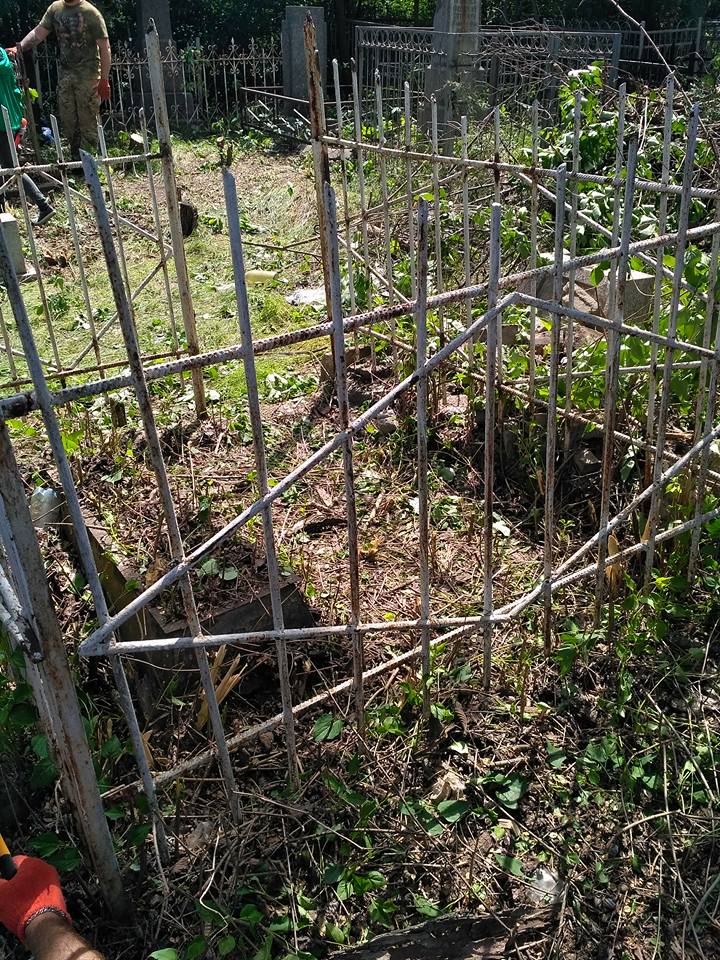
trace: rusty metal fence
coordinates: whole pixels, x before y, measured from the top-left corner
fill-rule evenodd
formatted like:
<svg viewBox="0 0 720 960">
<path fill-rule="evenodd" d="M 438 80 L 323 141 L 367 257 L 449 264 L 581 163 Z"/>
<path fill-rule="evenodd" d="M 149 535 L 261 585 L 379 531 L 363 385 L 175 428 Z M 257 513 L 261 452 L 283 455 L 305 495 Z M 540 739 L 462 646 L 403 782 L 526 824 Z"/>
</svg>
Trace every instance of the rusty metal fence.
<svg viewBox="0 0 720 960">
<path fill-rule="evenodd" d="M 303 715 L 348 693 L 358 736 L 363 736 L 367 687 L 406 664 L 419 662 L 425 715 L 431 707 L 430 652 L 439 643 L 483 640 L 485 686 L 491 685 L 494 641 L 509 624 L 524 630 L 523 613 L 538 607 L 548 653 L 565 590 L 585 584 L 599 616 L 606 601 L 607 571 L 631 557 L 642 557 L 649 584 L 661 545 L 687 535 L 691 573 L 697 568 L 702 531 L 720 510 L 705 500 L 720 478 L 711 468 L 710 447 L 720 436 L 717 403 L 720 344 L 715 296 L 720 239 L 717 190 L 694 186 L 699 110 L 693 109 L 681 139 L 673 123 L 673 87 L 667 89 L 661 180 L 647 181 L 637 175 L 637 140 L 624 130 L 625 95 L 618 96 L 615 173 L 608 178 L 580 172 L 576 149 L 570 166 L 539 167 L 536 107 L 530 164 L 510 163 L 494 155 L 478 156 L 488 141 L 471 139 L 464 119 L 456 155 L 443 154 L 408 110 L 403 126 L 387 137 L 380 87 L 376 136 L 362 127 L 356 97 L 354 115 L 328 133 L 317 61 L 310 57 L 311 120 L 328 313 L 322 323 L 254 342 L 249 310 L 236 182 L 226 171 L 224 185 L 238 318 L 238 343 L 226 349 L 149 365 L 141 358 L 112 213 L 99 180 L 100 163 L 85 155 L 83 165 L 126 350 L 127 372 L 50 389 L 6 244 L 0 240 L 0 268 L 34 387 L 0 399 L 0 529 L 7 570 L 2 599 L 17 642 L 27 649 L 49 724 L 57 726 L 52 697 L 71 694 L 68 678 L 47 672 L 49 654 L 60 660 L 63 643 L 44 583 L 42 565 L 6 423 L 40 410 L 76 536 L 98 623 L 78 647 L 81 655 L 109 660 L 132 741 L 140 780 L 124 786 L 143 789 L 149 803 L 158 857 L 168 858 L 167 827 L 158 794 L 167 783 L 216 762 L 232 816 L 241 816 L 232 752 L 272 728 L 283 732 L 290 781 L 298 777 L 297 723 Z M 172 552 L 171 565 L 117 613 L 108 609 L 72 471 L 58 428 L 58 412 L 67 404 L 129 388 L 134 392 Z M 218 363 L 243 365 L 258 489 L 217 532 L 189 549 L 183 543 L 149 384 L 187 371 L 197 376 Z M 357 505 L 356 442 L 385 412 L 400 402 L 413 412 L 416 431 L 417 618 L 369 621 L 363 612 Z M 433 395 L 461 372 L 483 414 L 483 526 L 476 534 L 484 585 L 474 613 L 449 616 L 438 603 L 430 558 L 433 495 L 428 482 L 428 437 Z M 337 456 L 342 457 L 348 617 L 306 628 L 285 628 L 273 510 L 283 497 Z M 294 343 L 308 343 L 330 339 L 334 355 L 335 433 L 271 486 L 257 380 L 256 358 Z M 543 525 L 531 585 L 500 598 L 494 517 L 495 438 L 509 397 L 544 416 Z M 192 652 L 209 709 L 213 744 L 157 774 L 150 770 L 126 668 L 127 659 L 170 650 Z M 214 634 L 201 630 L 192 576 L 199 566 L 256 519 L 260 521 L 273 624 L 270 630 Z M 256 651 L 273 642 L 282 711 L 229 733 L 224 727 L 208 663 L 208 650 L 229 644 Z M 556 488 L 568 428 L 578 422 L 602 434 L 601 498 L 595 533 L 568 551 L 559 545 Z M 333 639 L 346 644 L 353 660 L 350 677 L 296 702 L 289 678 L 290 652 L 312 641 Z M 375 356 L 383 343 L 390 352 L 395 380 L 358 415 L 351 413 L 348 396 L 347 338 L 362 338 Z M 180 589 L 188 630 L 180 637 L 122 641 L 118 631 L 176 584 Z M 110 903 L 117 895 L 119 876 L 97 791 L 86 771 L 82 801 L 86 835 Z M 525 191 L 530 244 L 527 262 L 508 264 L 503 235 L 504 196 L 510 181 Z M 577 365 L 585 337 L 607 342 L 606 365 L 598 374 L 601 403 L 594 416 L 577 405 L 574 384 L 588 374 Z M 677 413 L 671 387 L 679 369 L 698 371 L 690 438 L 682 452 L 669 440 L 668 425 Z M 646 480 L 630 499 L 619 496 L 615 453 L 619 442 L 646 453 Z M 521 310 L 530 320 L 522 373 L 508 367 L 505 319 Z M 618 422 L 618 392 L 629 376 L 647 392 L 647 422 Z M 683 269 L 689 244 L 704 244 L 709 253 L 707 294 L 688 288 Z M 578 184 L 597 184 L 613 197 L 610 224 L 601 223 L 579 207 Z M 664 491 L 679 478 L 692 478 L 691 513 L 680 523 L 664 516 Z M 633 263 L 646 263 L 651 284 L 649 318 L 641 322 L 630 308 Z M 608 274 L 607 302 L 602 314 L 580 297 L 583 276 L 599 266 Z M 642 196 L 660 198 L 658 228 L 639 237 L 632 211 Z M 404 640 L 405 650 L 368 668 L 364 660 L 368 637 Z M 693 342 L 683 338 L 678 317 L 691 299 L 705 318 L 701 336 Z M 460 237 L 462 283 L 451 288 L 443 254 L 453 232 Z M 412 275 L 403 286 L 396 270 L 401 224 Z M 622 360 L 630 344 L 650 345 L 652 361 L 632 366 Z M 590 253 L 577 253 L 580 225 L 601 240 Z M 685 155 L 678 177 L 671 176 L 669 158 L 674 145 Z M 369 303 L 360 301 L 361 277 L 375 290 Z M 57 734 L 56 751 L 68 750 L 67 736 Z M 331 174 L 330 148 L 342 157 Z M 448 209 L 449 184 L 454 185 L 455 205 Z M 552 210 L 552 237 L 542 230 Z M 353 208 L 356 188 L 362 209 Z"/>
</svg>

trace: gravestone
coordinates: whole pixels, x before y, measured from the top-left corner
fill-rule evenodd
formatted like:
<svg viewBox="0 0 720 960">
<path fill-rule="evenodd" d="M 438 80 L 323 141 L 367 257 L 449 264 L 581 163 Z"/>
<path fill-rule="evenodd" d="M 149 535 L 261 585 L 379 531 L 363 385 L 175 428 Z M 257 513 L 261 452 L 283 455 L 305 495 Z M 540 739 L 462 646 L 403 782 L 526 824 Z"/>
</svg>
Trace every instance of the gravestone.
<svg viewBox="0 0 720 960">
<path fill-rule="evenodd" d="M 160 41 L 161 49 L 165 48 L 172 40 L 172 27 L 169 0 L 138 0 L 138 16 L 137 20 L 138 32 L 138 49 L 143 53 L 145 49 L 145 36 L 147 25 L 150 19 L 154 20 Z"/>
<path fill-rule="evenodd" d="M 285 10 L 285 16 L 282 22 L 283 96 L 301 100 L 308 100 L 308 89 L 304 37 L 304 24 L 307 14 L 311 15 L 315 24 L 321 76 L 324 80 L 327 75 L 327 28 L 323 6 L 292 6 L 288 5 Z M 291 114 L 295 105 L 291 103 L 285 102 L 286 112 Z"/>
<path fill-rule="evenodd" d="M 426 81 L 426 93 L 435 95 L 438 108 L 438 127 L 442 131 L 453 116 L 453 87 L 459 79 L 462 69 L 477 51 L 481 21 L 481 0 L 439 0 L 433 23 L 433 53 Z"/>
<path fill-rule="evenodd" d="M 16 275 L 20 279 L 26 276 L 28 272 L 23 253 L 22 246 L 17 221 L 11 213 L 0 213 L 0 226 Z"/>
</svg>

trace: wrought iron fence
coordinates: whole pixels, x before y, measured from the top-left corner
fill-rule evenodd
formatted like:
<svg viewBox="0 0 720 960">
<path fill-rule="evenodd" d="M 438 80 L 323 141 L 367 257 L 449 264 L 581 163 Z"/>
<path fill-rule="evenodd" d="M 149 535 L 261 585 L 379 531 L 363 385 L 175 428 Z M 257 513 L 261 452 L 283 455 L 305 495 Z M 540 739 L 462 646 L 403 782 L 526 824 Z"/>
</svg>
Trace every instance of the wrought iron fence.
<svg viewBox="0 0 720 960">
<path fill-rule="evenodd" d="M 382 83 L 385 102 L 391 106 L 402 106 L 404 82 L 409 82 L 414 102 L 434 94 L 440 105 L 441 119 L 469 112 L 467 100 L 462 97 L 463 88 L 471 89 L 476 108 L 519 100 L 528 104 L 535 100 L 552 110 L 560 78 L 568 72 L 598 60 L 605 65 L 605 81 L 612 87 L 626 76 L 659 83 L 667 74 L 666 64 L 695 73 L 700 67 L 705 40 L 703 20 L 645 34 L 644 29 L 629 30 L 618 24 L 581 24 L 570 27 L 545 24 L 488 27 L 471 34 L 444 33 L 432 28 L 412 28 L 361 23 L 355 24 L 355 50 L 360 88 L 372 97 L 377 75 Z"/>
<path fill-rule="evenodd" d="M 548 107 L 553 104 L 560 81 L 568 72 L 594 61 L 605 62 L 608 83 L 615 86 L 620 60 L 621 38 L 618 32 L 595 32 L 555 31 L 544 28 L 521 29 L 487 28 L 476 33 L 458 34 L 440 33 L 430 28 L 405 28 L 358 24 L 355 29 L 355 47 L 361 91 L 374 91 L 377 77 L 381 81 L 385 103 L 390 106 L 402 106 L 405 82 L 409 82 L 414 102 L 434 96 L 440 105 L 440 121 L 443 126 L 450 117 L 491 107 L 500 102 L 519 100 L 527 104 L 537 100 Z"/>
<path fill-rule="evenodd" d="M 174 127 L 196 127 L 209 130 L 216 121 L 238 119 L 248 125 L 276 122 L 287 110 L 283 96 L 282 75 L 282 55 L 279 43 L 274 40 L 262 45 L 251 42 L 249 48 L 240 48 L 233 39 L 228 48 L 190 46 L 180 49 L 174 42 L 163 46 L 162 59 L 170 120 Z M 111 79 L 112 97 L 104 115 L 104 125 L 113 131 L 139 128 L 140 110 L 145 109 L 149 123 L 153 119 L 147 56 L 126 43 L 114 47 Z M 55 111 L 58 73 L 57 53 L 53 46 L 44 45 L 37 50 L 35 65 L 35 80 L 45 116 Z"/>
</svg>

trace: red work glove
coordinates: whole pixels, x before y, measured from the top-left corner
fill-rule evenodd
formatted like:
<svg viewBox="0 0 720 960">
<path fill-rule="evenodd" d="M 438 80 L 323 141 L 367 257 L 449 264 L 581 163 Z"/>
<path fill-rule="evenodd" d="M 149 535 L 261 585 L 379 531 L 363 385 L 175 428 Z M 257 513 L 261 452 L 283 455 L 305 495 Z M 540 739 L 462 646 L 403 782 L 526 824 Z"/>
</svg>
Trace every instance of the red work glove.
<svg viewBox="0 0 720 960">
<path fill-rule="evenodd" d="M 53 912 L 63 917 L 71 923 L 62 891 L 59 876 L 55 868 L 40 859 L 18 856 L 13 858 L 18 871 L 11 881 L 0 880 L 0 922 L 24 944 L 25 938 L 25 930 L 29 922 L 41 913 Z"/>
<path fill-rule="evenodd" d="M 98 82 L 97 89 L 97 93 L 101 101 L 108 101 L 111 96 L 111 89 L 109 80 L 101 78 Z"/>
</svg>

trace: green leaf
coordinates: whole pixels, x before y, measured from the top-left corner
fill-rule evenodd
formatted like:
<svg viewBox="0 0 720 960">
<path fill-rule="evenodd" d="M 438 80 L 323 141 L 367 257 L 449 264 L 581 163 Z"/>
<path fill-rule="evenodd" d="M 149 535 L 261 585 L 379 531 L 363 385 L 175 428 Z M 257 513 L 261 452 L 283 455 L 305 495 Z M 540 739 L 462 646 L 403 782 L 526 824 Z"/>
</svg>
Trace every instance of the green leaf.
<svg viewBox="0 0 720 960">
<path fill-rule="evenodd" d="M 10 723 L 17 728 L 27 728 L 32 727 L 37 723 L 38 715 L 35 707 L 30 703 L 22 703 L 15 703 L 11 709 L 9 719 Z"/>
<path fill-rule="evenodd" d="M 123 747 L 118 737 L 117 736 L 113 736 L 103 744 L 100 754 L 103 759 L 116 759 L 123 753 Z"/>
<path fill-rule="evenodd" d="M 604 279 L 608 269 L 609 269 L 609 265 L 608 261 L 604 261 L 595 266 L 590 275 L 590 279 L 592 284 L 597 287 Z"/>
<path fill-rule="evenodd" d="M 518 878 L 524 878 L 524 873 L 521 862 L 515 858 L 505 854 L 495 853 L 494 856 L 502 870 Z"/>
<path fill-rule="evenodd" d="M 272 947 L 274 938 L 272 933 L 268 933 L 261 948 L 256 952 L 252 959 L 253 960 L 271 960 L 272 954 Z"/>
<path fill-rule="evenodd" d="M 138 847 L 142 846 L 145 842 L 151 831 L 151 825 L 146 823 L 136 825 L 128 834 L 128 842 L 131 846 Z"/>
<path fill-rule="evenodd" d="M 325 935 L 338 944 L 343 944 L 347 941 L 344 932 L 337 926 L 334 923 L 326 922 L 325 927 Z"/>
<path fill-rule="evenodd" d="M 549 763 L 552 768 L 557 769 L 561 768 L 567 760 L 567 755 L 562 748 L 554 745 L 551 741 L 547 740 L 546 745 Z"/>
<path fill-rule="evenodd" d="M 105 811 L 105 814 L 108 819 L 112 821 L 116 821 L 121 819 L 125 816 L 125 812 L 123 808 L 116 806 Z"/>
<path fill-rule="evenodd" d="M 442 801 L 437 804 L 437 810 L 439 815 L 446 821 L 450 823 L 454 823 L 460 820 L 470 809 L 470 805 L 466 800 L 448 800 Z"/>
<path fill-rule="evenodd" d="M 339 900 L 343 902 L 351 898 L 355 894 L 354 886 L 351 880 L 343 879 L 337 884 L 336 894 Z"/>
<path fill-rule="evenodd" d="M 217 949 L 220 957 L 224 957 L 231 953 L 236 947 L 236 939 L 231 935 L 227 935 L 218 942 Z"/>
<path fill-rule="evenodd" d="M 31 847 L 40 857 L 46 859 L 57 851 L 62 845 L 61 839 L 55 834 L 46 833 L 38 835 L 31 841 Z"/>
<path fill-rule="evenodd" d="M 285 916 L 274 921 L 267 928 L 274 933 L 287 933 L 291 931 L 292 927 L 292 923 L 289 916 Z"/>
<path fill-rule="evenodd" d="M 238 571 L 236 567 L 231 565 L 225 568 L 224 568 L 221 575 L 223 580 L 228 581 L 235 581 L 238 577 Z"/>
<path fill-rule="evenodd" d="M 42 789 L 54 783 L 58 775 L 56 765 L 49 759 L 43 759 L 34 764 L 30 779 L 30 786 L 34 789 Z"/>
<path fill-rule="evenodd" d="M 332 886 L 340 880 L 344 872 L 344 867 L 339 864 L 334 864 L 326 867 L 323 878 L 325 883 Z"/>
<path fill-rule="evenodd" d="M 150 960 L 178 960 L 178 952 L 173 948 L 165 948 L 153 952 L 149 956 Z"/>
<path fill-rule="evenodd" d="M 499 802 L 510 809 L 515 809 L 527 790 L 527 784 L 524 778 L 518 774 L 511 774 L 503 779 L 502 783 L 496 791 L 496 797 Z"/>
<path fill-rule="evenodd" d="M 49 748 L 47 740 L 45 736 L 41 734 L 34 736 L 31 740 L 31 744 L 33 751 L 40 760 L 45 760 L 49 758 Z"/>
<path fill-rule="evenodd" d="M 433 903 L 425 898 L 417 894 L 413 894 L 413 899 L 416 910 L 422 915 L 431 918 L 435 918 L 441 915 L 442 911 Z"/>
<path fill-rule="evenodd" d="M 254 929 L 263 918 L 263 913 L 253 904 L 246 904 L 242 909 L 238 918 L 240 922 L 244 923 Z"/>
<path fill-rule="evenodd" d="M 610 884 L 610 879 L 602 863 L 596 861 L 595 867 L 595 871 L 597 883 L 602 886 L 606 886 Z"/>
<path fill-rule="evenodd" d="M 313 727 L 313 737 L 316 742 L 323 742 L 337 739 L 340 735 L 344 727 L 343 719 L 335 717 L 331 714 L 323 714 L 318 718 Z"/>
<path fill-rule="evenodd" d="M 185 950 L 183 956 L 183 960 L 194 960 L 205 955 L 207 950 L 207 945 L 206 941 L 201 935 L 192 940 Z"/>
<path fill-rule="evenodd" d="M 219 574 L 219 566 L 217 560 L 214 558 L 210 558 L 204 562 L 198 569 L 201 576 L 214 576 Z"/>
</svg>

